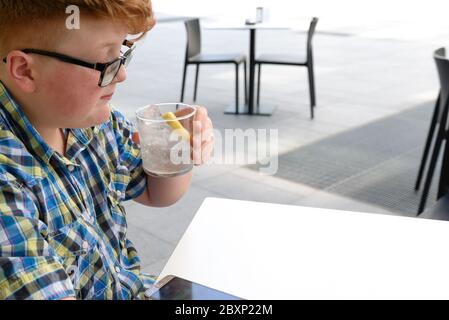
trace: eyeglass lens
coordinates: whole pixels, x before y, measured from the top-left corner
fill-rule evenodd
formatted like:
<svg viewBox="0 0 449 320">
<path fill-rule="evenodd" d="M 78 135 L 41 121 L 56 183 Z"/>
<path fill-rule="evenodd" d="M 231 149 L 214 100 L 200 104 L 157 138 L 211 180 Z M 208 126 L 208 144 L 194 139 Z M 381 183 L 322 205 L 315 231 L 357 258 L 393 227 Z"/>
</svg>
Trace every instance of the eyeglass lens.
<svg viewBox="0 0 449 320">
<path fill-rule="evenodd" d="M 124 62 L 123 59 L 119 59 L 112 64 L 108 66 L 104 73 L 104 75 L 101 84 L 102 87 L 109 85 L 114 79 L 117 75 L 119 71 L 122 64 L 123 63 L 125 67 L 127 67 L 132 59 L 132 50 L 127 51 L 124 56 Z"/>
</svg>

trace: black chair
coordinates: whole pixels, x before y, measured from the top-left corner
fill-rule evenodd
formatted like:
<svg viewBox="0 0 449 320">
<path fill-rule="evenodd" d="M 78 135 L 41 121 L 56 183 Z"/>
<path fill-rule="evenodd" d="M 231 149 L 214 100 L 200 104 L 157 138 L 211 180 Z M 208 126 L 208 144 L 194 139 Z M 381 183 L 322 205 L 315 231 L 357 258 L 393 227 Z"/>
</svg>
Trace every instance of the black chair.
<svg viewBox="0 0 449 320">
<path fill-rule="evenodd" d="M 436 102 L 434 108 L 431 122 L 425 145 L 423 154 L 421 160 L 419 169 L 418 174 L 415 185 L 415 191 L 418 191 L 420 187 L 425 167 L 428 159 L 430 148 L 434 139 L 435 131 L 436 127 L 438 123 L 438 119 L 440 103 L 440 94 L 439 94 Z"/>
<path fill-rule="evenodd" d="M 262 55 L 256 58 L 255 62 L 258 67 L 258 79 L 257 100 L 257 104 L 260 105 L 260 91 L 261 65 L 264 64 L 281 65 L 306 67 L 308 71 L 309 84 L 310 96 L 310 104 L 311 118 L 314 119 L 314 108 L 316 105 L 316 97 L 315 90 L 314 71 L 313 56 L 312 43 L 312 39 L 315 32 L 316 26 L 319 18 L 314 17 L 311 22 L 308 32 L 307 41 L 306 46 L 307 44 L 306 54 L 301 56 L 283 55 L 274 55 L 270 54 Z"/>
<path fill-rule="evenodd" d="M 188 65 L 196 65 L 196 72 L 194 92 L 194 102 L 196 101 L 197 95 L 198 80 L 200 64 L 224 64 L 231 63 L 235 65 L 236 75 L 236 80 L 235 84 L 236 90 L 236 114 L 238 113 L 239 99 L 239 68 L 240 64 L 243 64 L 244 70 L 245 103 L 247 100 L 247 91 L 246 54 L 201 54 L 201 31 L 199 19 L 191 19 L 185 21 L 185 25 L 187 33 L 187 45 L 184 63 L 183 76 L 181 94 L 181 102 L 184 101 L 184 92 Z"/>
<path fill-rule="evenodd" d="M 438 73 L 440 82 L 440 92 L 438 100 L 438 106 L 432 120 L 432 123 L 438 124 L 438 128 L 436 140 L 433 148 L 425 183 L 418 210 L 418 216 L 422 213 L 425 208 L 425 204 L 427 199 L 436 165 L 444 142 L 445 144 L 441 168 L 441 172 L 438 190 L 437 199 L 439 199 L 447 193 L 449 189 L 449 137 L 449 133 L 446 127 L 449 107 L 449 61 L 446 56 L 445 48 L 439 48 L 434 53 L 434 59 L 436 63 Z M 432 130 L 429 130 L 429 134 L 432 134 Z"/>
</svg>

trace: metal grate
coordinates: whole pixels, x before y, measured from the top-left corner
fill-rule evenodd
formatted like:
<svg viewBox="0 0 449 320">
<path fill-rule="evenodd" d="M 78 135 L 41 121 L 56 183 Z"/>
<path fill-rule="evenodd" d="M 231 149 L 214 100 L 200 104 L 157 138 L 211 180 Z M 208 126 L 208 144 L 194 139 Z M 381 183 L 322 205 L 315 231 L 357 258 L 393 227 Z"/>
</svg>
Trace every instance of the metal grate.
<svg viewBox="0 0 449 320">
<path fill-rule="evenodd" d="M 433 108 L 433 101 L 424 105 L 420 105 L 403 112 L 333 136 L 284 154 L 279 156 L 279 168 L 276 176 L 292 181 L 382 207 L 393 212 L 406 215 L 416 215 L 420 194 L 414 192 L 414 185 Z M 434 176 L 433 186 L 428 199 L 427 206 L 436 200 L 436 185 L 438 181 L 440 166 L 438 166 Z M 256 165 L 250 168 L 257 169 Z"/>
</svg>

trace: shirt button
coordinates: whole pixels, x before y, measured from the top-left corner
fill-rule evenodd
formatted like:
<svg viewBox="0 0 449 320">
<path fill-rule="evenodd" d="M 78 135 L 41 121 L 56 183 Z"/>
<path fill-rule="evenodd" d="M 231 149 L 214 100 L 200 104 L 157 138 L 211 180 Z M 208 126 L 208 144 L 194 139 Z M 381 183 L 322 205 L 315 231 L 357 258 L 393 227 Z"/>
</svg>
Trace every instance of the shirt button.
<svg viewBox="0 0 449 320">
<path fill-rule="evenodd" d="M 150 298 L 152 295 L 153 291 L 151 289 L 147 289 L 144 294 L 144 295 L 146 298 Z"/>
<path fill-rule="evenodd" d="M 84 242 L 83 245 L 83 249 L 86 250 L 87 250 L 89 246 L 87 242 Z"/>
<path fill-rule="evenodd" d="M 117 273 L 120 273 L 121 270 L 120 267 L 116 266 L 115 269 Z"/>
<path fill-rule="evenodd" d="M 73 172 L 75 168 L 74 167 L 73 165 L 69 165 L 68 168 L 69 171 L 72 172 Z"/>
<path fill-rule="evenodd" d="M 72 265 L 68 267 L 67 272 L 68 275 L 71 279 L 73 281 L 75 280 L 77 275 L 78 269 L 77 267 Z"/>
<path fill-rule="evenodd" d="M 120 191 L 118 191 L 116 192 L 118 197 L 121 197 L 122 196 L 122 192 Z"/>
</svg>

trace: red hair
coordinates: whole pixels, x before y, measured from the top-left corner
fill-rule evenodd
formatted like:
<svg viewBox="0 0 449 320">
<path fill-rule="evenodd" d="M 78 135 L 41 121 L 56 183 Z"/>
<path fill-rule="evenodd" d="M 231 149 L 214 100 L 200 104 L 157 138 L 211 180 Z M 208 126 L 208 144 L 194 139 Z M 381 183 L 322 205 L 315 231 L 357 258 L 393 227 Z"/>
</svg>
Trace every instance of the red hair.
<svg viewBox="0 0 449 320">
<path fill-rule="evenodd" d="M 14 49 L 15 43 L 19 39 L 26 42 L 27 40 L 37 38 L 42 41 L 51 40 L 45 32 L 50 30 L 44 30 L 40 33 L 36 30 L 42 30 L 43 26 L 56 22 L 64 22 L 67 17 L 66 8 L 72 5 L 77 6 L 80 10 L 81 14 L 87 14 L 101 18 L 107 18 L 125 25 L 129 29 L 128 33 L 134 35 L 141 34 L 139 39 L 145 35 L 155 24 L 155 20 L 151 4 L 151 0 L 0 0 L 0 50 L 2 55 L 7 54 L 7 51 Z M 52 29 L 52 38 L 56 38 Z"/>
</svg>

